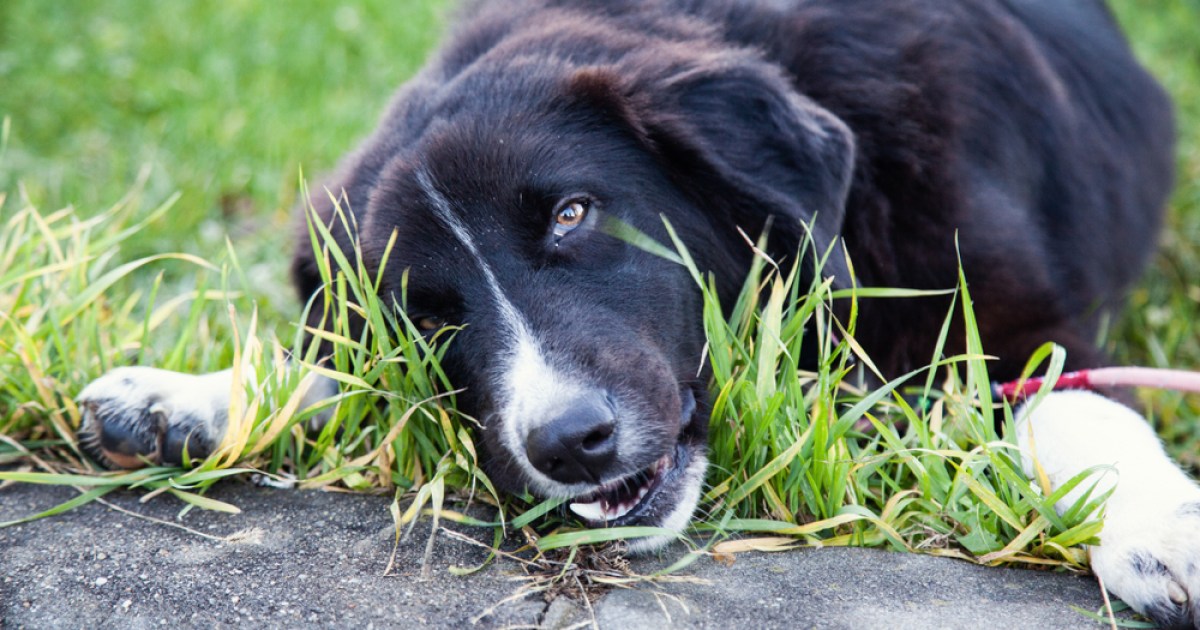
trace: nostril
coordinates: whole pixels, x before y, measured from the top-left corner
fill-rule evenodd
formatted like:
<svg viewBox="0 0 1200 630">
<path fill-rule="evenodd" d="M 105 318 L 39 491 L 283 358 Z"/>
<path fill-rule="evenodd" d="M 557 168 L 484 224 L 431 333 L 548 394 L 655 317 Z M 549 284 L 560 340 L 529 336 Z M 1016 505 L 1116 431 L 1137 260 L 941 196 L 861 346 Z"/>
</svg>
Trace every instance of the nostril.
<svg viewBox="0 0 1200 630">
<path fill-rule="evenodd" d="M 614 428 L 612 424 L 608 424 L 597 428 L 586 435 L 582 442 L 583 449 L 587 451 L 593 451 L 606 446 L 605 444 L 614 433 Z"/>
</svg>

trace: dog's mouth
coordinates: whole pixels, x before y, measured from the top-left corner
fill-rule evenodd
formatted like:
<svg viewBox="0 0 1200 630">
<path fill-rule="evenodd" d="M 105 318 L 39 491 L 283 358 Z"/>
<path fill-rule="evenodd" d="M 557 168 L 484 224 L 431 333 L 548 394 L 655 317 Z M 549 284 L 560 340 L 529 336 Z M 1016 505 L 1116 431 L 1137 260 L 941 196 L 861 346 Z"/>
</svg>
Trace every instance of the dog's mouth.
<svg viewBox="0 0 1200 630">
<path fill-rule="evenodd" d="M 696 412 L 696 399 L 691 389 L 685 386 L 681 391 L 681 426 L 675 443 L 669 451 L 647 468 L 607 483 L 592 491 L 577 497 L 569 503 L 569 509 L 591 526 L 618 526 L 640 524 L 654 525 L 674 509 L 684 491 L 683 487 L 691 481 L 686 473 L 696 451 L 704 451 L 703 439 L 696 441 L 692 426 Z"/>
<path fill-rule="evenodd" d="M 571 510 L 586 521 L 595 524 L 612 522 L 628 515 L 641 505 L 644 499 L 662 483 L 666 472 L 675 468 L 674 456 L 665 454 L 651 467 L 627 477 L 611 482 L 588 494 L 578 498 L 568 505 Z"/>
</svg>

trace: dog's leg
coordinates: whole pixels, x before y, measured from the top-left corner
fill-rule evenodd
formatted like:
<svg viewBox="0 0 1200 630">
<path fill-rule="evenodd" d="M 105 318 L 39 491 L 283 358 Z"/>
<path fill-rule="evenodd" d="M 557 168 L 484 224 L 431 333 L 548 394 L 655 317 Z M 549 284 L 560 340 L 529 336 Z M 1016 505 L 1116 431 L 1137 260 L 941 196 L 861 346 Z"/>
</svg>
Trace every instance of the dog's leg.
<svg viewBox="0 0 1200 630">
<path fill-rule="evenodd" d="M 226 432 L 230 398 L 233 386 L 233 370 L 195 375 L 147 367 L 123 367 L 112 370 L 89 384 L 78 397 L 82 419 L 79 435 L 80 446 L 107 467 L 136 468 L 148 464 L 180 464 L 185 447 L 190 459 L 203 459 L 219 446 Z M 336 381 L 320 376 L 302 400 L 302 408 L 337 394 Z"/>
<path fill-rule="evenodd" d="M 1092 567 L 1110 591 L 1160 625 L 1192 627 L 1200 622 L 1200 488 L 1168 457 L 1153 430 L 1141 415 L 1121 404 L 1090 392 L 1049 393 L 1035 409 L 1022 408 L 1018 413 L 1017 438 L 1027 474 L 1038 480 L 1035 461 L 1056 489 L 1086 468 L 1111 465 L 1113 469 L 1100 471 L 1068 493 L 1056 506 L 1060 513 L 1071 505 L 1096 482 L 1095 496 L 1112 488 L 1105 510 L 1099 545 L 1089 548 Z"/>
</svg>

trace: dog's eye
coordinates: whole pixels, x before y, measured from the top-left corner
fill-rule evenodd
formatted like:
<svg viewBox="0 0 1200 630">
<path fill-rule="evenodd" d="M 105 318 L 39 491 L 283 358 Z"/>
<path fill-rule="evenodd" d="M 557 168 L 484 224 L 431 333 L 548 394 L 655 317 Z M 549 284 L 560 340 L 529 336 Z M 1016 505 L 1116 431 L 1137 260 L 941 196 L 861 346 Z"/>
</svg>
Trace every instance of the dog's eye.
<svg viewBox="0 0 1200 630">
<path fill-rule="evenodd" d="M 585 199 L 573 199 L 559 208 L 555 214 L 554 234 L 556 238 L 561 238 L 582 224 L 588 213 L 590 208 L 590 202 Z"/>
<path fill-rule="evenodd" d="M 435 332 L 445 327 L 447 322 L 445 318 L 433 315 L 418 317 L 414 322 L 421 331 L 425 333 L 430 333 Z"/>
<path fill-rule="evenodd" d="M 556 217 L 556 221 L 558 225 L 569 229 L 578 226 L 583 220 L 587 214 L 588 208 L 585 201 L 574 201 L 559 211 Z"/>
</svg>

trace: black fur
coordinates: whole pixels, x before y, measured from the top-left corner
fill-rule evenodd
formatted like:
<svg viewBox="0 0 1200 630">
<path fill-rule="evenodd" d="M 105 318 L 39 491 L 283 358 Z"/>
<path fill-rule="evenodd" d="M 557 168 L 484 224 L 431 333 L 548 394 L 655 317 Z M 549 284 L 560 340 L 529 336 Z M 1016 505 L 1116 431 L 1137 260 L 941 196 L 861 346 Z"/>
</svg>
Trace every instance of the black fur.
<svg viewBox="0 0 1200 630">
<path fill-rule="evenodd" d="M 1172 111 L 1161 89 L 1136 63 L 1101 3 L 1029 0 L 829 0 L 825 1 L 513 0 L 473 3 L 429 64 L 399 92 L 376 132 L 344 163 L 327 188 L 345 197 L 357 220 L 365 260 L 376 268 L 392 230 L 399 230 L 383 290 L 398 293 L 401 271 L 410 269 L 409 310 L 467 324 L 446 353 L 446 367 L 455 384 L 466 388 L 459 405 L 482 421 L 485 465 L 498 485 L 520 491 L 531 482 L 502 440 L 497 374 L 505 368 L 503 323 L 472 254 L 439 220 L 419 177 L 428 176 L 477 244 L 481 256 L 552 358 L 583 384 L 602 389 L 636 418 L 620 418 L 619 431 L 639 433 L 639 448 L 618 454 L 602 481 L 632 474 L 683 444 L 693 456 L 703 452 L 704 413 L 681 419 L 685 392 L 703 392 L 699 292 L 684 270 L 584 225 L 557 244 L 549 237 L 555 204 L 577 193 L 594 200 L 595 214 L 614 216 L 666 242 L 660 214 L 677 227 L 701 265 L 714 273 L 727 305 L 743 280 L 751 256 L 737 229 L 756 236 L 772 220 L 771 254 L 790 261 L 810 220 L 819 246 L 845 241 L 861 285 L 940 289 L 955 287 L 960 251 L 987 351 L 998 356 L 993 377 L 1014 377 L 1031 351 L 1047 340 L 1064 345 L 1072 369 L 1105 362 L 1092 343 L 1100 317 L 1117 306 L 1151 253 L 1172 179 Z M 889 375 L 929 363 L 947 299 L 864 302 L 856 336 Z M 303 300 L 319 287 L 306 236 L 295 258 L 294 277 Z M 638 522 L 660 521 L 671 503 L 663 499 Z M 836 255 L 827 273 L 847 284 L 847 270 Z M 312 201 L 326 220 L 332 209 L 322 190 Z M 953 335 L 947 353 L 962 351 L 961 335 Z M 352 239 L 331 222 L 344 250 Z"/>
</svg>

